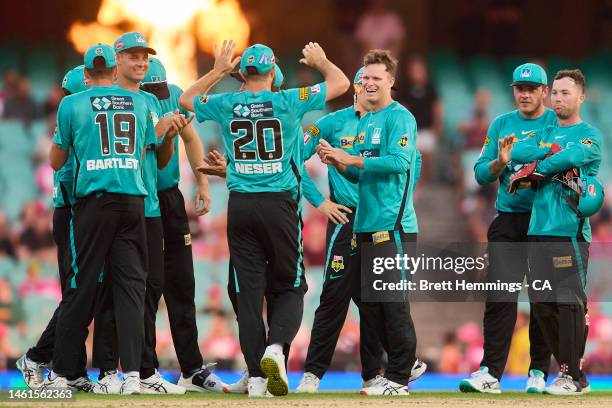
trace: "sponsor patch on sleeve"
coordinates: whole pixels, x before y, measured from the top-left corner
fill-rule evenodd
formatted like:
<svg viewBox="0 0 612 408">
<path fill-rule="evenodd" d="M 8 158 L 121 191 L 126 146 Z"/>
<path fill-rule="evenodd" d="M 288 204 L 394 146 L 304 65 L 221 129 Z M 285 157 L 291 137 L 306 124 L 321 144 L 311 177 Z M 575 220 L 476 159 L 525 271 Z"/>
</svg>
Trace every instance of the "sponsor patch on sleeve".
<svg viewBox="0 0 612 408">
<path fill-rule="evenodd" d="M 585 138 L 580 140 L 580 143 L 589 147 L 593 146 L 592 145 L 592 139 L 588 138 Z"/>
<path fill-rule="evenodd" d="M 308 128 L 307 132 L 312 136 L 316 138 L 320 133 L 320 129 L 314 124 L 313 124 Z"/>
<path fill-rule="evenodd" d="M 318 94 L 321 90 L 320 88 L 320 84 L 316 84 L 316 85 L 310 87 L 310 94 L 314 95 Z"/>
<path fill-rule="evenodd" d="M 309 96 L 309 92 L 307 87 L 301 87 L 303 88 L 299 88 L 299 99 L 302 100 L 308 100 Z"/>
</svg>

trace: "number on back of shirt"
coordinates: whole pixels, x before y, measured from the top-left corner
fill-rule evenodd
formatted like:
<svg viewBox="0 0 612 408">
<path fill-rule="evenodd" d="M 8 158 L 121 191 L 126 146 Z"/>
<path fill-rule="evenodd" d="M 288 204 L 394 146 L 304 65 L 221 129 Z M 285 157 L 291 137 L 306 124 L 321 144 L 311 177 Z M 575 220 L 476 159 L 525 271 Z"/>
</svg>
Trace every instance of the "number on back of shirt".
<svg viewBox="0 0 612 408">
<path fill-rule="evenodd" d="M 121 155 L 133 155 L 135 150 L 135 140 L 136 118 L 133 113 L 112 113 L 113 131 L 113 148 L 116 154 Z M 108 119 L 108 113 L 105 112 L 96 114 L 95 122 L 98 126 L 100 139 L 101 153 L 104 156 L 110 155 L 111 144 Z"/>
<path fill-rule="evenodd" d="M 283 157 L 283 145 L 282 130 L 280 121 L 275 118 L 258 120 L 254 123 L 249 120 L 235 120 L 230 123 L 230 130 L 232 134 L 238 136 L 234 141 L 233 145 L 234 149 L 234 159 L 238 161 L 255 161 L 258 159 L 262 161 L 269 161 L 278 160 Z M 248 147 L 244 147 L 253 141 L 254 138 L 256 141 L 256 148 Z M 266 135 L 271 135 L 271 143 L 266 143 Z"/>
</svg>

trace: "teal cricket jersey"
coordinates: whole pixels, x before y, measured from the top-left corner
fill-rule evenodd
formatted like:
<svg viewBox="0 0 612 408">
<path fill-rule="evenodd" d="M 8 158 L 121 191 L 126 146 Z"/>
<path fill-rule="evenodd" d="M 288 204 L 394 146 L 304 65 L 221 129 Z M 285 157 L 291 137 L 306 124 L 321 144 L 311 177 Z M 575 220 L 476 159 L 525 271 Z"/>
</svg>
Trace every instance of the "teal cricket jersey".
<svg viewBox="0 0 612 408">
<path fill-rule="evenodd" d="M 161 213 L 157 193 L 158 171 L 157 164 L 157 149 L 163 138 L 156 138 L 156 140 L 147 144 L 143 165 L 143 170 L 142 174 L 145 187 L 147 194 L 144 204 L 145 210 L 145 218 L 161 217 Z M 153 94 L 140 90 L 139 93 L 145 97 L 149 106 L 150 112 L 154 113 L 153 118 L 153 127 L 157 124 L 159 116 L 161 118 L 162 109 L 158 100 Z"/>
<path fill-rule="evenodd" d="M 578 237 L 581 220 L 565 200 L 565 186 L 551 179 L 554 175 L 577 166 L 581 175 L 597 176 L 601 162 L 602 136 L 601 131 L 584 122 L 571 126 L 550 126 L 532 137 L 521 140 L 514 145 L 511 154 L 512 160 L 521 163 L 529 163 L 535 160 L 541 160 L 536 167 L 536 171 L 546 176 L 545 180 L 541 181 L 535 195 L 528 233 L 530 235 Z M 591 232 L 588 218 L 584 221 L 581 233 L 587 241 L 591 242 Z M 563 150 L 547 158 L 543 158 L 548 154 L 553 143 L 559 144 Z"/>
<path fill-rule="evenodd" d="M 417 219 L 413 205 L 413 193 L 416 182 L 417 166 L 417 154 L 416 143 L 417 125 L 414 116 L 401 104 L 395 101 L 379 111 L 366 113 L 359 122 L 357 139 L 353 143 L 352 154 L 358 154 L 364 158 L 364 169 L 349 167 L 343 175 L 350 180 L 358 181 L 359 202 L 354 223 L 354 233 L 371 233 L 381 231 L 401 230 L 406 233 L 418 233 Z"/>
<path fill-rule="evenodd" d="M 305 134 L 304 161 L 308 160 L 315 152 L 320 139 L 324 139 L 334 147 L 344 149 L 351 151 L 353 145 L 353 141 L 356 137 L 360 118 L 355 111 L 353 106 L 351 106 L 321 117 L 316 123 L 309 127 Z M 357 207 L 359 196 L 357 185 L 348 181 L 340 174 L 336 168 L 332 166 L 328 166 L 328 177 L 330 196 L 331 201 L 353 208 Z"/>
<path fill-rule="evenodd" d="M 492 175 L 489 169 L 489 163 L 498 157 L 498 139 L 514 134 L 517 141 L 540 131 L 548 126 L 556 124 L 556 114 L 551 110 L 547 108 L 543 115 L 535 119 L 527 119 L 521 116 L 520 112 L 516 110 L 496 117 L 489 127 L 480 156 L 474 166 L 475 177 L 478 183 L 482 185 L 496 181 L 496 177 Z M 509 176 L 522 165 L 510 161 L 499 178 L 499 184 L 496 205 L 497 211 L 516 213 L 530 213 L 535 193 L 530 189 L 517 190 L 514 195 L 508 194 Z"/>
<path fill-rule="evenodd" d="M 227 184 L 230 191 L 249 193 L 256 192 L 278 192 L 283 191 L 296 192 L 301 163 L 296 163 L 296 150 L 303 141 L 300 125 L 303 115 L 310 111 L 324 109 L 326 97 L 326 85 L 322 83 L 313 86 L 276 92 L 264 91 L 253 93 L 246 91 L 213 95 L 201 95 L 194 99 L 194 110 L 198 121 L 213 120 L 221 125 L 223 141 L 228 160 L 227 171 Z"/>
<path fill-rule="evenodd" d="M 144 95 L 132 92 L 114 85 L 97 87 L 63 98 L 57 113 L 57 122 L 58 130 L 54 137 L 54 143 L 64 150 L 72 149 L 74 153 L 74 193 L 76 198 L 82 198 L 97 192 L 106 192 L 139 196 L 147 196 L 143 180 L 142 167 L 144 148 L 147 144 L 157 143 L 154 128 L 155 113 L 150 111 L 150 103 Z"/>
<path fill-rule="evenodd" d="M 158 191 L 166 190 L 178 186 L 180 180 L 179 161 L 179 137 L 175 137 L 175 152 L 166 167 L 158 170 L 157 181 L 157 187 Z M 190 117 L 191 113 L 183 109 L 180 105 L 178 101 L 183 92 L 181 88 L 173 84 L 168 84 L 168 87 L 170 95 L 168 99 L 159 100 L 161 111 L 160 117 L 174 114 L 177 108 L 180 114 L 185 115 L 186 119 Z"/>
</svg>

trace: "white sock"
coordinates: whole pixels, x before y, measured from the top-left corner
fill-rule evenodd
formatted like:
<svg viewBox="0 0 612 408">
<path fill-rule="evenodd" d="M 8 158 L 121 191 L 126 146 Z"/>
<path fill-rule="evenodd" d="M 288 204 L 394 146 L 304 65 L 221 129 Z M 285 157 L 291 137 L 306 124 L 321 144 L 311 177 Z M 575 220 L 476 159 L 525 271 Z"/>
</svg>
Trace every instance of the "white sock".
<svg viewBox="0 0 612 408">
<path fill-rule="evenodd" d="M 275 344 L 268 345 L 266 350 L 277 354 L 283 354 L 283 348 L 281 343 L 275 343 Z"/>
<path fill-rule="evenodd" d="M 125 377 L 135 377 L 139 379 L 140 379 L 140 375 L 139 371 L 132 371 L 130 372 L 126 372 L 124 373 Z"/>
</svg>

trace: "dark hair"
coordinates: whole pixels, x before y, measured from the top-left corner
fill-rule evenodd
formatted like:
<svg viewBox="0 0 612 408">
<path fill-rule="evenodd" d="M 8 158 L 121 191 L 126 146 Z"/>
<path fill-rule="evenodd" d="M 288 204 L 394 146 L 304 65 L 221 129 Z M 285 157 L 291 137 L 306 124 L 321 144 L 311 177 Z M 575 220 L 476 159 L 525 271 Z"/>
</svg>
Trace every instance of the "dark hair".
<svg viewBox="0 0 612 408">
<path fill-rule="evenodd" d="M 97 79 L 111 77 L 113 72 L 114 68 L 106 68 L 106 62 L 103 56 L 96 56 L 93 61 L 94 65 L 94 69 L 85 68 L 89 76 L 93 79 Z"/>
<path fill-rule="evenodd" d="M 396 73 L 398 62 L 391 54 L 388 50 L 377 49 L 373 49 L 368 52 L 365 56 L 363 62 L 364 66 L 375 64 L 381 64 L 385 65 L 387 71 L 394 77 Z"/>
<path fill-rule="evenodd" d="M 584 75 L 580 69 L 575 69 L 571 70 L 562 70 L 558 71 L 555 77 L 555 81 L 564 78 L 570 78 L 574 80 L 577 86 L 581 88 L 582 92 L 584 92 L 586 88 L 586 79 Z"/>
</svg>

